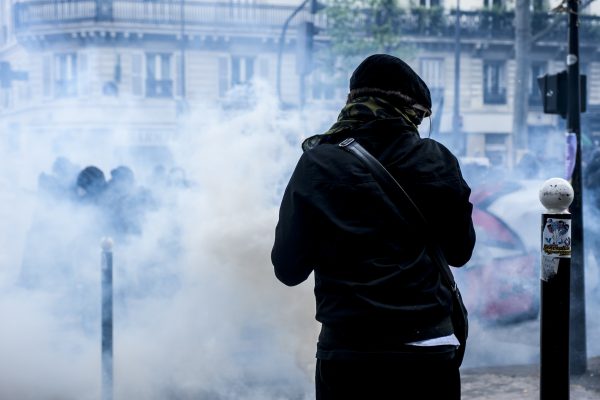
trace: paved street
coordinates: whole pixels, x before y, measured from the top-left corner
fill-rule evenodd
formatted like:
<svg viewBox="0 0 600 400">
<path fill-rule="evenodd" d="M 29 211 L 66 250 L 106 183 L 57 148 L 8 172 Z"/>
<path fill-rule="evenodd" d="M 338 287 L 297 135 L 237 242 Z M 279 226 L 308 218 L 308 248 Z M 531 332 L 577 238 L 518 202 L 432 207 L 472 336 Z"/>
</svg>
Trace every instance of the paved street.
<svg viewBox="0 0 600 400">
<path fill-rule="evenodd" d="M 523 365 L 521 366 L 486 367 L 466 369 L 462 372 L 462 400 L 539 400 L 539 365 Z M 571 378 L 570 400 L 600 400 L 600 356 L 588 360 L 588 371 L 584 376 Z"/>
</svg>

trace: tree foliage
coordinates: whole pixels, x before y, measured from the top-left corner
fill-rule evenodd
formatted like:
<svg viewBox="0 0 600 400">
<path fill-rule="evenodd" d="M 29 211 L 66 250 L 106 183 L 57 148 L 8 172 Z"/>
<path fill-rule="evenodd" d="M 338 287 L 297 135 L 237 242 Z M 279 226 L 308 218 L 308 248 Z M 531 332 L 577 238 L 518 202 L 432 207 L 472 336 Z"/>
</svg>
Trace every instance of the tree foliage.
<svg viewBox="0 0 600 400">
<path fill-rule="evenodd" d="M 396 0 L 330 0 L 325 10 L 328 22 L 327 31 L 332 41 L 332 48 L 335 53 L 348 57 L 378 52 L 391 52 L 401 46 L 399 27 L 399 18 L 402 11 Z"/>
<path fill-rule="evenodd" d="M 405 11 L 400 6 L 398 0 L 328 0 L 323 3 L 327 6 L 323 11 L 327 20 L 326 33 L 330 40 L 330 45 L 325 54 L 318 55 L 325 65 L 334 66 L 335 72 L 341 73 L 342 77 L 365 56 L 374 53 L 384 53 L 393 54 L 403 58 L 409 57 L 412 53 L 411 48 L 402 42 L 401 29 L 401 17 Z"/>
</svg>

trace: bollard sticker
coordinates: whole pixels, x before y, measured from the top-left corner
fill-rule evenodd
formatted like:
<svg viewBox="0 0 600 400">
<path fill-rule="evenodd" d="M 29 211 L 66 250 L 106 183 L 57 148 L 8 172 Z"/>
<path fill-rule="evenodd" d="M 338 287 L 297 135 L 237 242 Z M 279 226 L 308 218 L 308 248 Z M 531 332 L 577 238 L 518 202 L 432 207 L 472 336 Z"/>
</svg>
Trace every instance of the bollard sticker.
<svg viewBox="0 0 600 400">
<path fill-rule="evenodd" d="M 547 281 L 551 278 L 557 274 L 560 260 L 558 257 L 542 255 L 541 281 Z"/>
<path fill-rule="evenodd" d="M 552 255 L 560 257 L 569 258 L 571 257 L 571 226 L 570 228 L 571 220 L 569 219 L 564 219 L 548 218 L 544 226 L 542 238 L 543 242 L 542 249 L 543 255 Z"/>
</svg>

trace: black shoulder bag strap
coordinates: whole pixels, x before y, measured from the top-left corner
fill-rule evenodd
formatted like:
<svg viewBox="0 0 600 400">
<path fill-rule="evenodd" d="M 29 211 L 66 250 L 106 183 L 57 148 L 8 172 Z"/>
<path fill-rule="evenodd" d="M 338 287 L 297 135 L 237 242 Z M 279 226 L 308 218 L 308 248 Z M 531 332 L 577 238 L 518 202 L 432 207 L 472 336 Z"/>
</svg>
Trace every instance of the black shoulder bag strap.
<svg viewBox="0 0 600 400">
<path fill-rule="evenodd" d="M 452 318 L 454 333 L 457 337 L 461 345 L 457 351 L 456 360 L 460 366 L 464 355 L 465 347 L 468 334 L 468 328 L 467 311 L 462 300 L 462 297 L 454 279 L 453 275 L 443 253 L 438 243 L 432 240 L 433 236 L 428 234 L 429 237 L 426 244 L 429 251 L 429 255 L 438 267 L 442 278 L 445 284 L 451 291 L 453 299 L 453 305 Z M 398 201 L 408 204 L 415 211 L 418 218 L 425 226 L 425 234 L 429 229 L 428 222 L 418 207 L 401 185 L 377 159 L 352 138 L 348 138 L 340 143 L 339 147 L 353 154 L 362 161 L 364 165 L 368 168 L 376 180 L 385 191 Z"/>
</svg>

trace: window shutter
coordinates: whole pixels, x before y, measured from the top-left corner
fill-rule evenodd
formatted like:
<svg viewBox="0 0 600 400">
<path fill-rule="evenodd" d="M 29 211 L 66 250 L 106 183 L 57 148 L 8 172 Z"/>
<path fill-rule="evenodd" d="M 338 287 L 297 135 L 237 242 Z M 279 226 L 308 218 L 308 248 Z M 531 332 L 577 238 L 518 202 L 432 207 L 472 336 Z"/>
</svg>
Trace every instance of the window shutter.
<svg viewBox="0 0 600 400">
<path fill-rule="evenodd" d="M 46 55 L 43 57 L 42 76 L 42 91 L 43 97 L 52 97 L 52 58 L 50 55 Z"/>
<path fill-rule="evenodd" d="M 142 64 L 142 54 L 132 54 L 131 74 L 132 94 L 135 96 L 143 96 L 143 87 Z"/>
<path fill-rule="evenodd" d="M 174 71 L 173 75 L 175 76 L 175 88 L 174 92 L 176 97 L 181 97 L 183 96 L 182 89 L 183 82 L 182 69 L 182 59 L 181 55 L 177 55 L 173 58 L 175 59 L 175 64 Z"/>
<path fill-rule="evenodd" d="M 225 57 L 219 57 L 218 61 L 219 93 L 220 97 L 224 96 L 229 88 L 229 84 L 228 75 L 229 74 L 228 67 L 228 59 Z"/>
<path fill-rule="evenodd" d="M 91 86 L 89 76 L 89 71 L 88 58 L 87 54 L 80 53 L 78 56 L 79 60 L 78 66 L 79 88 L 81 96 L 88 96 L 91 91 Z"/>
</svg>

